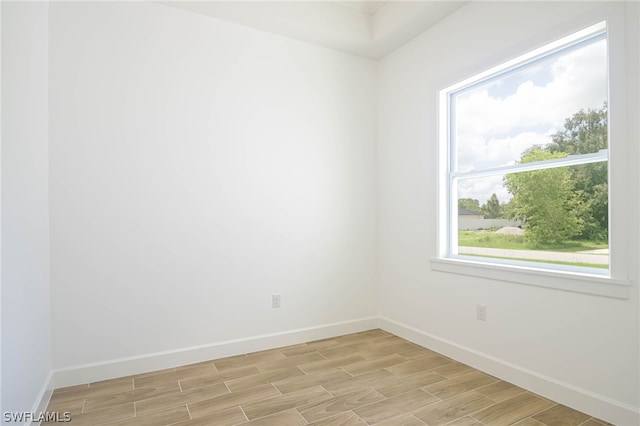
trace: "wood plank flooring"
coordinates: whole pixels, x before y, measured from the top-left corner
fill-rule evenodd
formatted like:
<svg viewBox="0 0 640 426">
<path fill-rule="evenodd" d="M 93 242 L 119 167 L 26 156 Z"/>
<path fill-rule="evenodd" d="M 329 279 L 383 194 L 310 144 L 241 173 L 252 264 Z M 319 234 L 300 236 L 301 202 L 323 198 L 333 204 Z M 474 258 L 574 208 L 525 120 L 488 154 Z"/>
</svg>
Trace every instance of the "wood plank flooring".
<svg viewBox="0 0 640 426">
<path fill-rule="evenodd" d="M 607 423 L 532 393 L 381 330 L 363 332 L 281 348 L 210 361 L 181 367 L 55 390 L 47 411 L 71 412 L 71 426 L 94 425 L 124 426 L 129 425 L 229 426 L 234 425 L 303 426 L 340 426 L 363 425 L 400 426 L 446 425 L 451 426 L 513 425 L 522 426 L 601 426 Z"/>
</svg>

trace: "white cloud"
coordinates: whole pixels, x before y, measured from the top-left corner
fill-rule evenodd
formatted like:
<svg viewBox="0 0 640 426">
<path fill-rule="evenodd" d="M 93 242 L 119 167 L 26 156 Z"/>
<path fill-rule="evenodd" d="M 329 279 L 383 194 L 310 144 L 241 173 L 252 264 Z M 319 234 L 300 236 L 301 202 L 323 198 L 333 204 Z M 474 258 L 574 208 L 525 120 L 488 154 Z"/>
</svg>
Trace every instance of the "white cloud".
<svg viewBox="0 0 640 426">
<path fill-rule="evenodd" d="M 516 77 L 524 80 L 512 92 L 502 97 L 490 95 L 489 87 L 500 88 L 500 84 L 490 82 L 471 91 L 459 95 L 456 100 L 456 139 L 458 146 L 458 166 L 460 171 L 508 165 L 519 159 L 523 151 L 536 144 L 547 144 L 552 134 L 562 129 L 565 120 L 581 109 L 600 108 L 607 97 L 607 72 L 605 39 L 550 59 L 541 67 L 539 63 L 525 69 Z M 492 186 L 487 179 L 461 183 L 460 191 L 464 189 L 465 195 L 460 196 L 485 200 L 495 191 L 503 202 L 510 198 L 502 186 L 502 181 L 500 177 Z M 530 74 L 534 67 L 540 72 L 551 73 L 538 79 Z M 542 84 L 534 84 L 535 80 L 547 82 Z"/>
<path fill-rule="evenodd" d="M 473 138 L 469 138 L 469 143 L 464 150 L 460 150 L 459 155 L 459 171 L 467 171 L 471 169 L 479 169 L 511 165 L 520 159 L 522 153 L 528 148 L 535 145 L 543 145 L 549 142 L 551 134 L 555 133 L 556 129 L 552 128 L 544 132 L 523 132 L 511 137 L 495 138 L 487 139 L 477 136 Z"/>
<path fill-rule="evenodd" d="M 493 193 L 497 194 L 498 199 L 503 203 L 511 199 L 511 195 L 503 185 L 503 176 L 492 176 L 483 178 L 463 180 L 459 181 L 458 188 L 458 198 L 471 198 L 479 200 L 481 205 L 486 203 Z"/>
</svg>

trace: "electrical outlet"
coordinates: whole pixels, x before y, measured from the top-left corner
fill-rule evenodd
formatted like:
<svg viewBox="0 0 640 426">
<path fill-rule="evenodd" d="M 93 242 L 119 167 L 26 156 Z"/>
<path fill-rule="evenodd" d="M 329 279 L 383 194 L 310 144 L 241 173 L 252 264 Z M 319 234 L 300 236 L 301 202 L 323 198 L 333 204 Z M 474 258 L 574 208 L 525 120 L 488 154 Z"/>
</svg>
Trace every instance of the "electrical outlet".
<svg viewBox="0 0 640 426">
<path fill-rule="evenodd" d="M 281 297 L 279 294 L 275 294 L 273 295 L 272 296 L 272 308 L 280 308 L 281 306 Z"/>
<path fill-rule="evenodd" d="M 477 319 L 482 321 L 486 321 L 487 319 L 487 309 L 486 305 L 477 305 L 476 314 Z"/>
</svg>

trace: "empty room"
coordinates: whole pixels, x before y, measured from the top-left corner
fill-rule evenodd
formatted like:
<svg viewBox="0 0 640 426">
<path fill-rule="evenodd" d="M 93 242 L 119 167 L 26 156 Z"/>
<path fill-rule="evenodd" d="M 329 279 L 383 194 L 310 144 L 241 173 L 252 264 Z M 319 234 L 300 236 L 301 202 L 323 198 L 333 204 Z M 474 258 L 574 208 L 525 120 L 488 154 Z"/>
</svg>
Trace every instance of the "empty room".
<svg viewBox="0 0 640 426">
<path fill-rule="evenodd" d="M 3 424 L 140 425 L 393 425 L 640 426 L 640 1 L 168 1 L 0 1 L 1 42 L 1 285 L 0 410 Z"/>
</svg>

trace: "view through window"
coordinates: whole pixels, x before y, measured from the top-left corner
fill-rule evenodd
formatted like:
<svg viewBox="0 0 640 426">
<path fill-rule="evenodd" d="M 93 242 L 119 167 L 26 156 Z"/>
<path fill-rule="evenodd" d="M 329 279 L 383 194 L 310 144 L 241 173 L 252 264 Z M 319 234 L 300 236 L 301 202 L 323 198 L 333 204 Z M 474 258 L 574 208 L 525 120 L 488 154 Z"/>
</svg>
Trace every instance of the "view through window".
<svg viewBox="0 0 640 426">
<path fill-rule="evenodd" d="M 476 260 L 526 264 L 546 268 L 575 270 L 589 267 L 588 272 L 605 274 L 609 272 L 608 119 L 608 74 L 606 26 L 602 23 L 539 50 L 498 70 L 467 81 L 444 91 L 448 105 L 448 140 L 449 252 L 451 256 L 472 256 Z"/>
</svg>

